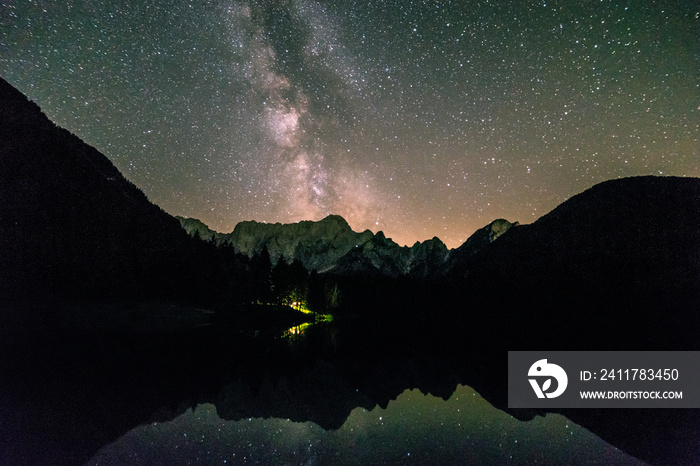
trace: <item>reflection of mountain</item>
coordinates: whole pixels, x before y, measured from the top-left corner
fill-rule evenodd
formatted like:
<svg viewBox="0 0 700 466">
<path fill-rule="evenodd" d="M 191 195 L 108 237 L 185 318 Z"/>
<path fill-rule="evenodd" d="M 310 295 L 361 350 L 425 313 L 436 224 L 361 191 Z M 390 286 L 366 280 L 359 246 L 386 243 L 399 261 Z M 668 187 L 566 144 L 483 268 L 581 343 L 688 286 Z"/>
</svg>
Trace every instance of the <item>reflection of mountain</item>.
<svg viewBox="0 0 700 466">
<path fill-rule="evenodd" d="M 700 215 L 700 179 L 641 177 L 604 182 L 572 198 L 533 224 L 513 228 L 482 251 L 456 264 L 449 278 L 452 283 L 450 291 L 441 293 L 441 306 L 452 311 L 445 327 L 456 332 L 477 328 L 487 330 L 476 336 L 480 346 L 508 349 L 561 350 L 700 350 Z M 700 415 L 694 410 L 584 410 L 559 410 L 576 422 L 590 429 L 608 441 L 656 464 L 694 464 L 700 453 Z M 497 406 L 505 407 L 506 367 L 502 362 L 500 370 L 492 366 L 488 387 L 474 386 Z"/>
<path fill-rule="evenodd" d="M 200 405 L 168 423 L 156 423 L 136 428 L 115 442 L 103 448 L 87 464 L 112 464 L 125 457 L 138 464 L 171 464 L 194 463 L 205 457 L 207 463 L 222 464 L 225 460 L 234 464 L 244 457 L 256 464 L 332 464 L 336 465 L 381 464 L 453 464 L 476 465 L 499 464 L 589 465 L 598 463 L 603 457 L 606 465 L 639 465 L 643 464 L 561 416 L 553 415 L 524 423 L 493 407 L 469 387 L 459 386 L 447 401 L 415 390 L 406 390 L 384 408 L 376 406 L 370 412 L 363 408 L 354 409 L 339 429 L 328 431 L 311 422 L 300 423 L 278 418 L 260 418 L 225 421 L 218 416 L 216 407 L 210 404 Z"/>
</svg>

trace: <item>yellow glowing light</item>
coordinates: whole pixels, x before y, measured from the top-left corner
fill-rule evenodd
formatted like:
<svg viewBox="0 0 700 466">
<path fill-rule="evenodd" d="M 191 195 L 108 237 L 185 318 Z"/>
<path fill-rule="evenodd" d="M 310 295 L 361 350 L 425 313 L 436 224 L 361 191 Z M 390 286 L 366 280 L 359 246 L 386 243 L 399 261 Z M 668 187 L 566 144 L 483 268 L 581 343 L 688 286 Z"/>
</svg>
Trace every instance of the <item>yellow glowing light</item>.
<svg viewBox="0 0 700 466">
<path fill-rule="evenodd" d="M 314 314 L 314 312 L 309 309 L 307 307 L 305 302 L 301 301 L 293 301 L 290 303 L 290 307 L 300 312 L 307 314 Z"/>
<path fill-rule="evenodd" d="M 297 326 L 295 326 L 286 330 L 285 334 L 289 336 L 299 335 L 303 334 L 306 329 L 312 325 L 312 323 L 303 323 Z"/>
</svg>

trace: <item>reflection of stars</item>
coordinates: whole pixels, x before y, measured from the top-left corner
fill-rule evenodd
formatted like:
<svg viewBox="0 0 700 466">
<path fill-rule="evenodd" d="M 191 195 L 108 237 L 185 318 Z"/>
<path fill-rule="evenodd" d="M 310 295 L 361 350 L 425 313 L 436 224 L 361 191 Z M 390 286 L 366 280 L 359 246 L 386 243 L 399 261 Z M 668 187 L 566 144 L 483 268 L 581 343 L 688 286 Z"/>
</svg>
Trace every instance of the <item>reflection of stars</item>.
<svg viewBox="0 0 700 466">
<path fill-rule="evenodd" d="M 180 463 L 195 460 L 208 463 L 249 461 L 264 464 L 299 463 L 342 464 L 344 459 L 350 464 L 406 464 L 498 464 L 514 461 L 518 464 L 589 464 L 605 457 L 606 463 L 636 465 L 641 463 L 559 415 L 551 414 L 524 423 L 495 408 L 468 387 L 459 386 L 448 401 L 408 389 L 384 409 L 377 407 L 370 411 L 360 408 L 354 409 L 338 431 L 326 431 L 313 423 L 270 418 L 266 419 L 248 418 L 238 421 L 224 421 L 219 418 L 214 405 L 201 405 L 170 422 L 153 424 L 136 428 L 114 443 L 103 448 L 88 464 L 108 464 L 127 455 L 135 463 L 147 459 L 162 464 Z"/>
</svg>

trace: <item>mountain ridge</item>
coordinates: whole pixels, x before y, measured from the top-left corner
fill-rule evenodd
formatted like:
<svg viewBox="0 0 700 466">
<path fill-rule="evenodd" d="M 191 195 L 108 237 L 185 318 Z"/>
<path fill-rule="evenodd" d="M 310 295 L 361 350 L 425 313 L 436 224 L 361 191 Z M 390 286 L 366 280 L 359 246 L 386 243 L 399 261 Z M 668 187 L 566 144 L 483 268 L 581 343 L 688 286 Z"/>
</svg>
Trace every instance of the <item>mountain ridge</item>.
<svg viewBox="0 0 700 466">
<path fill-rule="evenodd" d="M 342 275 L 352 275 L 364 273 L 377 273 L 393 277 L 410 275 L 424 278 L 439 273 L 442 266 L 449 263 L 450 256 L 456 252 L 460 255 L 469 256 L 494 241 L 512 227 L 519 225 L 500 218 L 479 230 L 458 248 L 449 249 L 437 236 L 422 242 L 417 241 L 411 246 L 400 246 L 381 231 L 374 233 L 368 229 L 362 232 L 355 232 L 341 215 L 329 215 L 318 221 L 303 220 L 295 223 L 269 223 L 253 221 L 240 221 L 231 233 L 216 232 L 198 219 L 176 216 L 182 226 L 189 234 L 220 245 L 232 245 L 236 251 L 249 257 L 262 253 L 266 248 L 273 264 L 284 259 L 288 264 L 298 259 L 308 270 L 322 273 L 329 272 Z"/>
<path fill-rule="evenodd" d="M 122 175 L 108 158 L 73 134 L 51 122 L 38 106 L 0 77 L 0 170 L 0 251 L 4 252 L 0 266 L 0 296 L 13 300 L 89 299 L 183 297 L 190 292 L 186 288 L 205 286 L 198 277 L 211 276 L 195 257 L 215 260 L 210 249 L 184 234 L 177 220 L 149 201 L 144 193 Z M 181 280 L 188 282 L 187 287 L 175 283 Z"/>
</svg>

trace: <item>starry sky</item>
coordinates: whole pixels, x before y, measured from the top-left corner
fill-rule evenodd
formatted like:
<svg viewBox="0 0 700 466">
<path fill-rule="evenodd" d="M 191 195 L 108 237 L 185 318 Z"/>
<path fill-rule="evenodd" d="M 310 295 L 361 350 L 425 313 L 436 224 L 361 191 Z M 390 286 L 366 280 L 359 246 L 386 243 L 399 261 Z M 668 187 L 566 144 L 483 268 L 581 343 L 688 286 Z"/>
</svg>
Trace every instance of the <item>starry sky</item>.
<svg viewBox="0 0 700 466">
<path fill-rule="evenodd" d="M 320 219 L 331 213 L 344 216 L 355 230 L 381 231 L 402 245 L 437 236 L 453 248 L 477 229 L 497 218 L 530 223 L 573 195 L 607 179 L 638 175 L 700 176 L 700 7 L 696 1 L 609 0 L 470 1 L 341 1 L 277 0 L 147 1 L 8 0 L 0 3 L 0 74 L 42 107 L 47 116 L 101 151 L 154 202 L 171 214 L 198 218 L 219 232 L 230 232 L 239 221 L 291 222 Z"/>
</svg>

